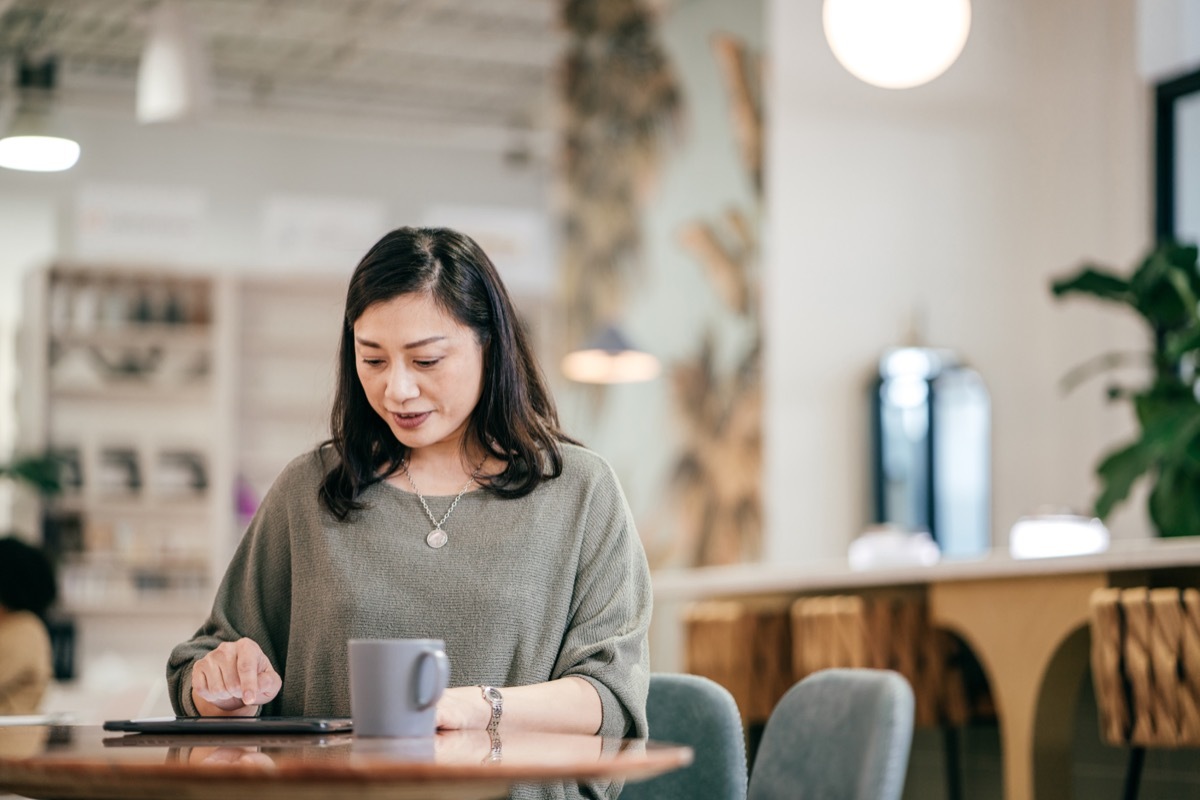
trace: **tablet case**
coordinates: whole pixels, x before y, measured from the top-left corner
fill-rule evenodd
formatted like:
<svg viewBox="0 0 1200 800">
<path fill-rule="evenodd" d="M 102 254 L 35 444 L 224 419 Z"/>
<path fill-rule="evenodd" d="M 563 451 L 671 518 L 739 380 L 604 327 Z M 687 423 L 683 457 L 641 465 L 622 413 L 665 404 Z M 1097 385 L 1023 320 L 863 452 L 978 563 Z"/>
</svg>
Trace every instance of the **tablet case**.
<svg viewBox="0 0 1200 800">
<path fill-rule="evenodd" d="M 122 720 L 108 720 L 103 725 L 103 729 L 108 731 L 185 734 L 190 733 L 244 733 L 251 734 L 278 733 L 323 733 L 350 732 L 353 728 L 351 718 L 307 717 L 160 717 Z"/>
</svg>

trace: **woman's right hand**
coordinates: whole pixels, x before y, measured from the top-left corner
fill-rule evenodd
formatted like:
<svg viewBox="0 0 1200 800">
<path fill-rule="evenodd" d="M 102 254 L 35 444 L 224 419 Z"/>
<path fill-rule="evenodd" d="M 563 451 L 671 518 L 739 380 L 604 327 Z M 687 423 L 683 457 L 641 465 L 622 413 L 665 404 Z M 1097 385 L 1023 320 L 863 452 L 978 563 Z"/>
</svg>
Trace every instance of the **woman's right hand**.
<svg viewBox="0 0 1200 800">
<path fill-rule="evenodd" d="M 257 713 L 258 707 L 277 697 L 283 681 L 256 642 L 246 637 L 233 642 L 224 642 L 195 664 L 192 671 L 192 699 L 200 714 L 206 716 L 249 716 Z"/>
</svg>

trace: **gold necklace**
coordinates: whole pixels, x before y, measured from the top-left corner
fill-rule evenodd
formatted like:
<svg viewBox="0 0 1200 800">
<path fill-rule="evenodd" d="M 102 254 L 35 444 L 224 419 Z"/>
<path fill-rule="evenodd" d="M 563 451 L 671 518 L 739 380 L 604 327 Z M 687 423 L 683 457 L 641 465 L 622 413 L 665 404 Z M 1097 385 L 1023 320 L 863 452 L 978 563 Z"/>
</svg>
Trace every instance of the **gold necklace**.
<svg viewBox="0 0 1200 800">
<path fill-rule="evenodd" d="M 455 498 L 448 509 L 439 521 L 432 513 L 424 497 L 419 490 L 408 468 L 408 457 L 403 460 L 401 466 L 406 477 L 429 519 L 434 524 L 434 528 L 428 533 L 425 539 L 428 546 L 434 549 L 439 549 L 448 543 L 448 535 L 442 527 L 462 497 L 476 481 L 479 472 L 486 460 L 486 454 L 484 458 L 472 473 L 469 479 Z"/>
</svg>

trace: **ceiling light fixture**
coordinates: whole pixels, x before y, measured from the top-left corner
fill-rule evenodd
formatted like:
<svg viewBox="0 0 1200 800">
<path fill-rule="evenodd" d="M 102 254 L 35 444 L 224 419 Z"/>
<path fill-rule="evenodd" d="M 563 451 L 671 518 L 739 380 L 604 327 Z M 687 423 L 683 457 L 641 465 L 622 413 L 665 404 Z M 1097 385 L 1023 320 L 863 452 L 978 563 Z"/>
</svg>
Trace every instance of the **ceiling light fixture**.
<svg viewBox="0 0 1200 800">
<path fill-rule="evenodd" d="M 951 66 L 964 48 L 970 30 L 971 14 L 970 0 L 824 0 L 823 22 L 826 38 L 837 60 L 852 74 L 867 83 L 884 88 L 910 88 L 932 81 Z"/>
<path fill-rule="evenodd" d="M 212 106 L 211 70 L 206 50 L 202 46 L 189 19 L 180 5 L 172 0 L 164 0 L 152 12 L 149 29 L 138 69 L 136 104 L 136 116 L 140 123 L 172 122 L 200 116 Z"/>
<path fill-rule="evenodd" d="M 0 142 L 0 167 L 17 170 L 43 172 L 63 171 L 72 167 L 78 160 L 81 150 L 79 144 L 64 132 L 60 123 L 52 114 L 52 98 L 55 81 L 56 66 L 54 59 L 48 58 L 39 63 L 23 62 L 18 65 L 18 86 L 17 107 L 12 123 Z"/>
<path fill-rule="evenodd" d="M 567 378 L 576 382 L 606 384 L 641 382 L 654 379 L 661 371 L 660 362 L 652 354 L 636 349 L 616 327 L 611 325 L 604 328 L 600 333 L 581 348 L 568 354 L 562 361 L 562 371 Z"/>
</svg>

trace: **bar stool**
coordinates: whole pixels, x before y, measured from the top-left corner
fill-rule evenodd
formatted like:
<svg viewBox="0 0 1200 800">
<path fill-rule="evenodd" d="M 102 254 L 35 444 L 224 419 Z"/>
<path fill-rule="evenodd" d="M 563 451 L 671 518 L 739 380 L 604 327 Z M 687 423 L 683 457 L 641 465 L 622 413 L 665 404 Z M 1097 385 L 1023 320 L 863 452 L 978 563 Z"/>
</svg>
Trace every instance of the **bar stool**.
<svg viewBox="0 0 1200 800">
<path fill-rule="evenodd" d="M 1146 748 L 1200 747 L 1200 591 L 1193 588 L 1109 588 L 1096 590 L 1091 596 L 1091 664 L 1102 737 L 1108 744 L 1130 748 L 1123 795 L 1128 800 L 1137 798 Z"/>
</svg>

